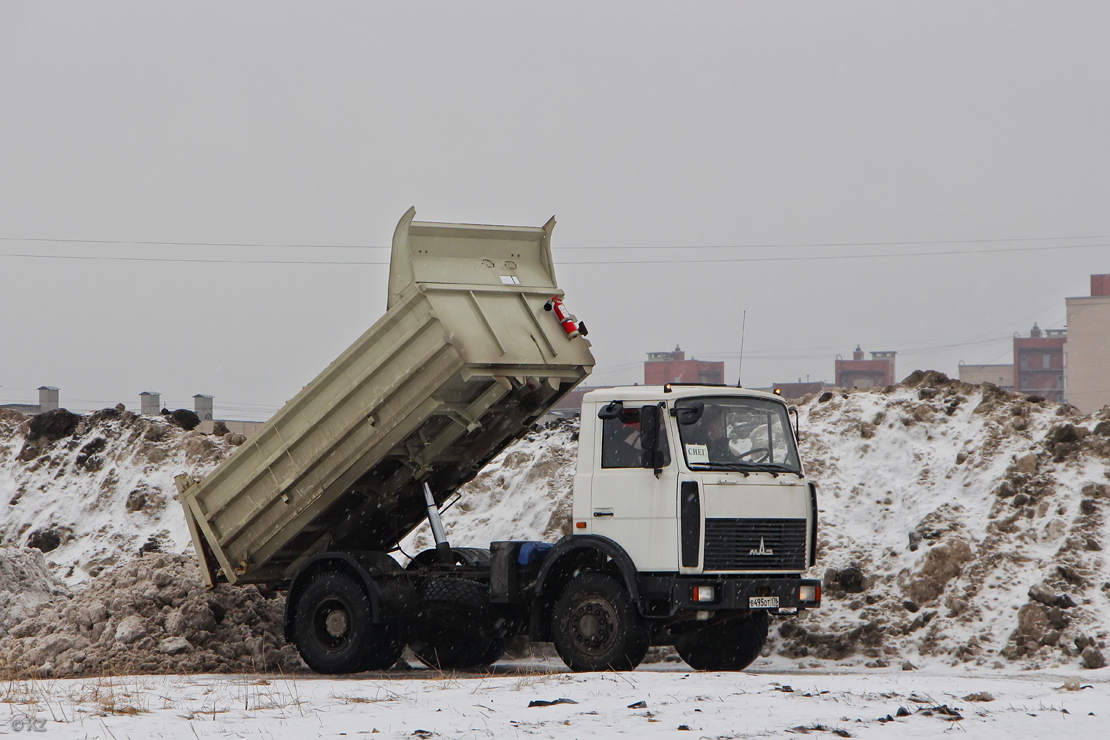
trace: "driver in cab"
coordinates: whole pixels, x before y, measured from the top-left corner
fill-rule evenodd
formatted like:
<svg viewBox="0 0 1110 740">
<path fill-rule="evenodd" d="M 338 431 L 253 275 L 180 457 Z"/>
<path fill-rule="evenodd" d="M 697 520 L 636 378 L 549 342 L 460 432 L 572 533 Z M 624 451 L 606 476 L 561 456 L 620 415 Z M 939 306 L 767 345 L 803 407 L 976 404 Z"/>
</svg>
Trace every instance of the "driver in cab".
<svg viewBox="0 0 1110 740">
<path fill-rule="evenodd" d="M 735 462 L 735 455 L 732 450 L 729 441 L 728 429 L 723 408 L 716 406 L 707 406 L 704 411 L 700 420 L 690 428 L 688 435 L 688 443 L 703 446 L 707 449 L 709 460 L 716 462 Z"/>
<path fill-rule="evenodd" d="M 744 419 L 730 419 L 724 407 L 707 404 L 700 420 L 690 427 L 686 440 L 688 444 L 700 445 L 705 447 L 710 462 L 722 463 L 751 462 L 753 455 L 765 450 L 766 445 L 758 441 L 758 429 Z"/>
</svg>

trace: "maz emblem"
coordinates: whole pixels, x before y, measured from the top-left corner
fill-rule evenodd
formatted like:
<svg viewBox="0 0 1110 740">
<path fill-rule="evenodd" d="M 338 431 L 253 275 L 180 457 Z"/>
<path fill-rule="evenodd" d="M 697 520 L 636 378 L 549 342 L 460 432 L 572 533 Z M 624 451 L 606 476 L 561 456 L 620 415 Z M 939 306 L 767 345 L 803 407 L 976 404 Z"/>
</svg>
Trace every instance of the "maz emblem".
<svg viewBox="0 0 1110 740">
<path fill-rule="evenodd" d="M 766 548 L 764 542 L 764 538 L 761 536 L 759 548 L 750 550 L 749 555 L 762 556 L 770 556 L 774 554 L 773 549 Z"/>
</svg>

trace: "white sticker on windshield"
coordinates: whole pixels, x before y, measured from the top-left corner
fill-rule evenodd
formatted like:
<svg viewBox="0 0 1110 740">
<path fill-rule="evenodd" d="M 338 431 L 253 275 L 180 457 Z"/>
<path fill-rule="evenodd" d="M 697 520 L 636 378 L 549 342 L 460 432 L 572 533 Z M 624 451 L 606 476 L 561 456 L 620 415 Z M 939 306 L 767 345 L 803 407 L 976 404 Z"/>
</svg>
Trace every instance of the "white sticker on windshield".
<svg viewBox="0 0 1110 740">
<path fill-rule="evenodd" d="M 691 464 L 696 463 L 703 463 L 707 464 L 710 462 L 708 449 L 706 445 L 694 444 L 686 444 L 686 452 L 687 462 Z"/>
</svg>

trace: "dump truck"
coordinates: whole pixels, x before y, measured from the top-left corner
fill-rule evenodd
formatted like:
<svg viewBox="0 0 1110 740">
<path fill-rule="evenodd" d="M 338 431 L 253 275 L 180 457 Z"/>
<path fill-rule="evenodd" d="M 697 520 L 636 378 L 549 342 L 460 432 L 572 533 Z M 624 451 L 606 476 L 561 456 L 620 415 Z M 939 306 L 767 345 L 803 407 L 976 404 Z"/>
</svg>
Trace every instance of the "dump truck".
<svg viewBox="0 0 1110 740">
<path fill-rule="evenodd" d="M 439 510 L 454 493 L 589 375 L 594 363 L 585 325 L 568 311 L 556 281 L 550 243 L 555 219 L 538 228 L 416 222 L 410 208 L 393 234 L 386 314 L 221 465 L 203 479 L 177 476 L 180 499 L 207 585 L 257 583 L 286 592 L 285 635 L 313 671 L 332 674 L 387 669 L 398 661 L 406 644 L 420 661 L 439 669 L 477 669 L 499 660 L 513 636 L 552 643 L 571 670 L 634 669 L 651 645 L 673 645 L 694 668 L 739 671 L 760 655 L 771 617 L 820 606 L 820 582 L 802 577 L 816 557 L 817 487 L 804 476 L 787 407 L 777 395 L 723 386 L 641 386 L 595 390 L 584 394 L 570 533 L 556 543 L 499 540 L 484 547 L 453 547 L 446 539 Z M 427 520 L 436 546 L 412 557 L 394 558 L 404 537 Z"/>
</svg>

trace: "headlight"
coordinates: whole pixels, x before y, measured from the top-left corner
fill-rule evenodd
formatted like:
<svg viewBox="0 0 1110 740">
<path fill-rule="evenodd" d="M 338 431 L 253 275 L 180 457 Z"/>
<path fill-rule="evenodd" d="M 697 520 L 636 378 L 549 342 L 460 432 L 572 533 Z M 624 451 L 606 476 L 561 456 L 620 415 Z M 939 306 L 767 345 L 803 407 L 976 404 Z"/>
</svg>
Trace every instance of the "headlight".
<svg viewBox="0 0 1110 740">
<path fill-rule="evenodd" d="M 715 596 L 713 586 L 694 586 L 692 592 L 692 600 L 695 602 L 712 602 Z"/>
<path fill-rule="evenodd" d="M 815 586 L 804 585 L 799 587 L 799 600 L 804 602 L 819 601 L 819 587 Z"/>
</svg>

